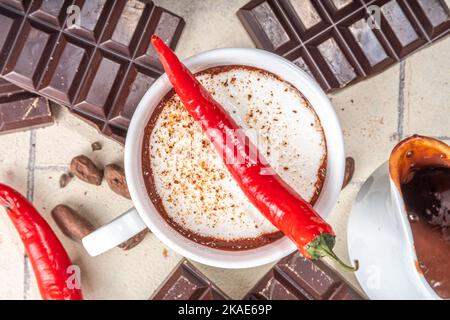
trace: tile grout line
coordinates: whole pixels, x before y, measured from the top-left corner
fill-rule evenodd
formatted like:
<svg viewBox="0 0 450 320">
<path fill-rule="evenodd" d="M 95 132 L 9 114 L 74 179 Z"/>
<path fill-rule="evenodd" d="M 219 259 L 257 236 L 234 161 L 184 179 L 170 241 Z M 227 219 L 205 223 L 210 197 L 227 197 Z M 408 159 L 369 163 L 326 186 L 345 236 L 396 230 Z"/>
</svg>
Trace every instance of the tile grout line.
<svg viewBox="0 0 450 320">
<path fill-rule="evenodd" d="M 397 133 L 397 137 L 399 141 L 403 139 L 404 133 L 404 110 L 405 104 L 404 106 L 405 100 L 404 101 L 405 81 L 405 72 L 406 66 L 405 61 L 401 61 L 400 63 L 399 80 L 399 87 L 398 108 L 398 112 Z"/>
<path fill-rule="evenodd" d="M 49 170 L 54 171 L 68 171 L 69 167 L 68 165 L 35 165 L 34 167 L 34 171 L 45 171 Z"/>
<path fill-rule="evenodd" d="M 33 202 L 34 196 L 34 178 L 36 158 L 36 129 L 32 129 L 30 132 L 29 153 L 28 161 L 27 186 L 27 195 L 26 193 L 27 199 L 31 202 Z M 27 300 L 29 295 L 30 287 L 31 276 L 29 260 L 26 254 L 24 254 L 24 271 L 23 294 L 23 299 Z"/>
<path fill-rule="evenodd" d="M 435 136 L 436 139 L 441 140 L 450 140 L 450 136 Z"/>
</svg>

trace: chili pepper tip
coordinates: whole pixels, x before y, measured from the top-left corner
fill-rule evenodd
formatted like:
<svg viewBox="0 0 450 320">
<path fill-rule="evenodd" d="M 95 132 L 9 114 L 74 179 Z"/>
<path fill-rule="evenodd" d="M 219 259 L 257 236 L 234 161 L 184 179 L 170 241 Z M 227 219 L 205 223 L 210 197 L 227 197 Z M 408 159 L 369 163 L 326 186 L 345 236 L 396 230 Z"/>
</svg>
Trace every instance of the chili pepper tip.
<svg viewBox="0 0 450 320">
<path fill-rule="evenodd" d="M 162 39 L 157 36 L 158 35 L 153 34 L 150 41 L 153 46 L 156 50 L 158 54 L 159 57 L 160 55 L 160 61 L 161 59 L 161 52 L 165 51 L 166 49 L 170 50 Z"/>
<path fill-rule="evenodd" d="M 161 47 L 161 44 L 165 44 L 164 43 L 157 35 L 153 34 L 150 39 L 152 44 L 155 48 Z"/>
</svg>

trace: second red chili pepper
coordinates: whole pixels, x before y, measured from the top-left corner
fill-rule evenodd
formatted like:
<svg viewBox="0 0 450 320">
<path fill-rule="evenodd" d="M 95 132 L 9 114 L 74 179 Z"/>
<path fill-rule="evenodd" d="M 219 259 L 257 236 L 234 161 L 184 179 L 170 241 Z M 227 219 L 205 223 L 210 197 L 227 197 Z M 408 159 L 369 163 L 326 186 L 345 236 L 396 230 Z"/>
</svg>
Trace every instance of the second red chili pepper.
<svg viewBox="0 0 450 320">
<path fill-rule="evenodd" d="M 323 220 L 314 210 L 310 204 L 281 179 L 281 177 L 272 170 L 259 152 L 256 156 L 251 156 L 247 150 L 257 150 L 246 136 L 240 133 L 240 128 L 234 120 L 226 111 L 209 93 L 180 61 L 171 49 L 167 47 L 161 39 L 153 34 L 151 41 L 157 52 L 168 77 L 180 99 L 188 111 L 200 125 L 219 153 L 224 158 L 224 163 L 247 197 L 264 216 L 295 243 L 302 254 L 307 258 L 318 259 L 325 256 L 332 258 L 347 270 L 354 271 L 358 269 L 358 263 L 354 268 L 345 264 L 335 255 L 332 249 L 335 243 L 335 235 L 330 225 Z M 273 174 L 266 174 L 267 170 L 271 170 Z"/>
<path fill-rule="evenodd" d="M 42 298 L 46 300 L 81 300 L 82 296 L 81 289 L 70 286 L 67 280 L 71 274 L 68 274 L 69 268 L 72 264 L 70 259 L 63 246 L 53 231 L 44 219 L 26 198 L 9 186 L 0 183 L 0 205 L 5 207 L 9 216 L 20 236 L 32 266 Z"/>
</svg>

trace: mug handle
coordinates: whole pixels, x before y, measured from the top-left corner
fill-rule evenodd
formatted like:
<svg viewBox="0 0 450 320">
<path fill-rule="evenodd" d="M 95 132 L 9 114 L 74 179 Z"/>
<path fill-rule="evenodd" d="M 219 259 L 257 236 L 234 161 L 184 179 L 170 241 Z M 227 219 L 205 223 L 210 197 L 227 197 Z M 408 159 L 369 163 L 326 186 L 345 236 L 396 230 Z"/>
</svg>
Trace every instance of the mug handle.
<svg viewBox="0 0 450 320">
<path fill-rule="evenodd" d="M 117 246 L 147 228 L 135 208 L 132 208 L 107 224 L 99 228 L 82 239 L 82 243 L 87 252 L 92 256 L 97 256 Z"/>
</svg>

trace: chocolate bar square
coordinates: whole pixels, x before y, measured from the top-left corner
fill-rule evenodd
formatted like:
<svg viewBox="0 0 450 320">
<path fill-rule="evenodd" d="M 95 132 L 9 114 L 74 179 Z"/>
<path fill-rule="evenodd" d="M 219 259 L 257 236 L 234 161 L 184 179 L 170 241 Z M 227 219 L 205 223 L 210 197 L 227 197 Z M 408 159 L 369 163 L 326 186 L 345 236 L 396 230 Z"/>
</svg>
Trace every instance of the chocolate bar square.
<svg viewBox="0 0 450 320">
<path fill-rule="evenodd" d="M 450 33 L 450 11 L 444 0 L 312 0 L 252 0 L 236 13 L 258 48 L 271 51 L 292 61 L 315 78 L 327 93 L 355 83 L 385 70 L 390 66 L 425 46 Z"/>
<path fill-rule="evenodd" d="M 0 0 L 0 25 L 3 31 L 0 37 L 0 77 L 24 89 L 52 100 L 67 107 L 72 112 L 97 128 L 101 133 L 124 144 L 130 120 L 138 103 L 149 87 L 163 73 L 162 68 L 150 43 L 150 36 L 154 33 L 162 37 L 173 49 L 176 45 L 185 23 L 182 18 L 156 5 L 151 1 L 128 0 L 124 1 L 103 0 L 45 1 L 38 0 L 33 1 Z"/>
</svg>

